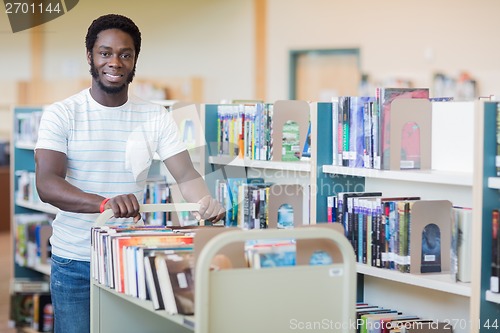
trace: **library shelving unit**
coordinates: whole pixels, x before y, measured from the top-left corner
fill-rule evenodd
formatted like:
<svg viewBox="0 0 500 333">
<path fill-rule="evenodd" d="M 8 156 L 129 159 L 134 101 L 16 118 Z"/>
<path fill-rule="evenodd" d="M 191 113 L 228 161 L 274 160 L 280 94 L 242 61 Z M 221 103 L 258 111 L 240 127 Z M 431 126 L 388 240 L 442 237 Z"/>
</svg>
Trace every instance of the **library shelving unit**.
<svg viewBox="0 0 500 333">
<path fill-rule="evenodd" d="M 57 214 L 57 209 L 53 206 L 36 201 L 24 200 L 16 195 L 19 190 L 19 180 L 17 175 L 19 171 L 35 172 L 34 151 L 35 144 L 33 135 L 20 136 L 18 130 L 21 123 L 28 124 L 25 120 L 35 113 L 42 112 L 43 107 L 15 107 L 13 110 L 13 120 L 12 125 L 15 130 L 12 131 L 11 160 L 11 178 L 10 189 L 12 206 L 11 217 L 11 226 L 12 239 L 15 239 L 16 233 L 16 221 L 15 216 L 18 214 L 40 213 L 41 212 L 53 215 Z M 50 266 L 46 264 L 37 264 L 31 267 L 21 266 L 14 261 L 13 278 L 26 278 L 45 279 L 50 273 Z M 12 252 L 15 253 L 15 247 Z"/>
<path fill-rule="evenodd" d="M 334 187 L 330 175 L 322 172 L 323 165 L 331 163 L 332 154 L 330 150 L 332 134 L 332 104 L 289 100 L 282 100 L 274 103 L 273 114 L 273 120 L 276 114 L 281 114 L 281 123 L 288 120 L 297 121 L 297 114 L 308 113 L 311 126 L 310 144 L 311 156 L 309 160 L 293 162 L 280 160 L 280 156 L 276 156 L 271 160 L 255 160 L 251 159 L 225 156 L 217 156 L 217 104 L 210 104 L 204 105 L 204 111 L 206 118 L 206 138 L 209 148 L 207 158 L 208 164 L 207 169 L 212 168 L 212 174 L 216 177 L 240 177 L 244 178 L 255 177 L 261 177 L 268 181 L 280 184 L 299 184 L 310 193 L 309 200 L 309 220 L 303 224 L 315 224 L 327 221 L 326 204 L 326 196 L 334 194 L 335 187 L 356 186 L 363 183 L 359 178 L 336 178 Z M 281 128 L 276 128 L 273 124 L 273 141 L 281 143 L 278 147 L 274 147 L 274 152 L 280 152 L 282 136 Z M 308 124 L 299 126 L 300 135 L 306 137 Z"/>
<path fill-rule="evenodd" d="M 475 310 L 476 326 L 482 332 L 498 331 L 500 323 L 500 294 L 491 292 L 490 285 L 492 254 L 492 209 L 500 209 L 500 179 L 497 175 L 496 170 L 497 144 L 498 129 L 497 124 L 499 102 L 487 101 L 477 101 L 476 106 L 477 119 L 476 124 L 476 139 L 475 146 L 477 150 L 475 156 L 475 170 L 474 181 L 477 185 L 474 189 L 474 207 L 478 207 L 474 212 L 474 240 L 475 244 L 472 255 L 475 259 L 473 269 L 477 281 L 473 288 L 474 295 L 480 303 Z"/>
<path fill-rule="evenodd" d="M 195 254 L 199 250 L 195 266 L 195 316 L 173 315 L 162 310 L 153 311 L 152 301 L 141 301 L 130 296 L 126 296 L 101 285 L 93 280 L 91 284 L 91 328 L 94 333 L 104 332 L 109 333 L 131 331 L 166 332 L 226 333 L 239 332 L 291 332 L 310 324 L 324 322 L 326 317 L 333 331 L 347 333 L 354 333 L 355 327 L 349 324 L 355 322 L 355 285 L 356 277 L 354 253 L 350 244 L 341 233 L 331 228 L 302 228 L 290 229 L 243 230 L 232 228 L 217 228 L 223 230 L 217 233 L 209 232 L 208 241 L 197 250 L 197 235 L 205 231 L 199 230 L 195 239 Z M 215 270 L 210 269 L 212 261 L 216 255 L 227 253 L 223 251 L 233 244 L 253 240 L 269 240 L 272 239 L 293 239 L 310 243 L 313 251 L 317 240 L 329 241 L 337 250 L 340 256 L 333 264 L 315 266 L 303 265 L 257 269 L 243 267 Z"/>
<path fill-rule="evenodd" d="M 435 158 L 438 167 L 427 170 L 381 170 L 324 165 L 321 172 L 338 177 L 354 178 L 362 181 L 364 185 L 362 191 L 381 191 L 384 197 L 409 196 L 418 196 L 425 200 L 450 200 L 454 206 L 473 207 L 473 153 L 472 144 L 466 145 L 461 156 L 450 156 L 452 149 L 436 151 L 457 139 L 457 144 L 465 140 L 472 142 L 474 137 L 474 102 L 448 102 L 448 104 L 433 105 L 433 130 L 432 140 L 433 160 L 436 153 L 442 155 Z M 473 321 L 478 302 L 474 295 L 474 278 L 471 283 L 457 282 L 453 274 L 445 272 L 436 274 L 412 274 L 374 267 L 357 263 L 358 279 L 358 300 L 400 310 L 404 313 L 417 315 L 448 323 L 457 332 L 474 332 Z M 462 125 L 455 127 L 448 126 L 446 130 L 434 126 L 443 123 L 439 116 L 459 109 Z M 474 243 L 472 247 L 481 247 L 480 243 Z M 455 161 L 459 167 L 450 167 Z M 477 260 L 481 257 L 473 257 L 473 261 Z"/>
</svg>

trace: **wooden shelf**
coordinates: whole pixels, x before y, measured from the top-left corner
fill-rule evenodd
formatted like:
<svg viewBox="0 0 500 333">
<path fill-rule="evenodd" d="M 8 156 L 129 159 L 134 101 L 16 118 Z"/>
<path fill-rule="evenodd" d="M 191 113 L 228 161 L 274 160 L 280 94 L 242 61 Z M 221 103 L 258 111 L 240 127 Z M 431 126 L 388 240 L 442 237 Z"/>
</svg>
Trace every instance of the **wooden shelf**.
<svg viewBox="0 0 500 333">
<path fill-rule="evenodd" d="M 306 161 L 296 162 L 269 161 L 253 160 L 247 158 L 243 158 L 224 156 L 210 156 L 208 159 L 209 163 L 219 165 L 256 168 L 267 169 L 283 170 L 290 171 L 300 171 L 311 172 L 311 166 L 310 162 Z"/>
<path fill-rule="evenodd" d="M 459 295 L 467 297 L 471 297 L 471 287 L 470 283 L 455 282 L 451 274 L 442 273 L 434 274 L 424 274 L 420 275 L 405 273 L 400 273 L 402 272 L 387 269 L 372 267 L 367 265 L 357 263 L 357 272 L 362 274 L 410 285 L 418 286 L 451 294 Z"/>
<path fill-rule="evenodd" d="M 452 172 L 437 170 L 384 170 L 344 167 L 329 165 L 323 165 L 323 172 L 325 173 L 364 177 L 393 180 L 409 181 L 414 182 L 421 182 L 439 184 L 455 185 L 460 186 L 468 186 L 472 187 L 473 181 L 473 174 L 466 172 Z"/>
</svg>

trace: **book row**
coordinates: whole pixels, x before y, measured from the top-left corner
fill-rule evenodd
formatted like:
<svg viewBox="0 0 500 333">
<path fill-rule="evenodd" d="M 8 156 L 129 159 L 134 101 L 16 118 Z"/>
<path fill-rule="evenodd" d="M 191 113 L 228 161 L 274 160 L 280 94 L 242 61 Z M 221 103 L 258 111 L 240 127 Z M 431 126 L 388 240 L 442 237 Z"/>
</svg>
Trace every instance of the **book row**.
<svg viewBox="0 0 500 333">
<path fill-rule="evenodd" d="M 341 96 L 333 102 L 332 115 L 332 147 L 333 165 L 363 168 L 389 169 L 391 105 L 394 100 L 401 98 L 408 98 L 429 99 L 429 88 L 378 88 L 375 96 Z M 403 126 L 401 136 L 401 154 L 400 169 L 420 169 L 420 133 L 419 124 L 409 122 Z"/>
<path fill-rule="evenodd" d="M 272 147 L 272 124 L 273 104 L 253 103 L 251 104 L 241 104 L 219 105 L 217 110 L 218 122 L 217 133 L 218 143 L 218 151 L 219 155 L 226 155 L 232 157 L 248 158 L 258 160 L 270 160 L 273 152 Z"/>
<path fill-rule="evenodd" d="M 450 272 L 456 275 L 457 279 L 463 282 L 470 282 L 472 209 L 462 207 L 453 207 L 449 201 L 432 201 L 422 200 L 418 197 L 383 197 L 381 192 L 343 192 L 327 198 L 328 221 L 339 223 L 343 226 L 345 235 L 352 245 L 358 262 L 371 266 L 415 273 Z M 444 257 L 450 250 L 452 255 Z M 430 212 L 424 215 L 422 211 Z M 432 224 L 427 221 L 437 221 Z"/>
<path fill-rule="evenodd" d="M 169 275 L 163 270 L 159 276 L 155 268 L 157 264 L 162 267 L 164 263 L 160 265 L 159 258 L 170 259 L 175 255 L 175 260 L 179 261 L 193 251 L 193 235 L 187 231 L 175 231 L 171 228 L 158 226 L 129 226 L 117 227 L 106 226 L 92 228 L 92 277 L 101 284 L 124 294 L 143 299 L 152 299 L 156 310 L 159 306 L 159 302 L 168 302 L 171 306 L 167 310 L 171 313 L 177 313 L 190 314 L 184 310 L 175 308 L 171 300 L 166 299 L 166 290 L 162 290 L 165 295 L 164 299 L 159 299 L 157 289 L 171 286 Z M 187 288 L 186 284 L 191 277 L 190 271 L 188 276 L 179 277 L 186 281 L 176 283 Z M 158 258 L 156 262 L 152 263 L 147 258 Z M 153 278 L 153 269 L 156 276 L 156 284 Z"/>
<path fill-rule="evenodd" d="M 47 214 L 41 213 L 35 214 L 15 214 L 15 222 L 14 259 L 16 264 L 27 267 L 35 267 L 39 265 L 49 265 L 51 256 L 51 248 L 49 239 L 52 234 L 52 229 L 51 222 L 53 218 Z"/>
<path fill-rule="evenodd" d="M 267 182 L 262 178 L 230 178 L 217 180 L 215 186 L 215 197 L 223 206 L 226 210 L 226 216 L 223 224 L 228 227 L 239 227 L 245 229 L 264 229 L 269 227 L 282 228 L 289 228 L 301 224 L 308 224 L 309 216 L 308 199 L 302 195 L 304 189 L 301 185 L 295 184 L 275 184 L 272 182 Z M 282 202 L 277 209 L 270 209 L 270 202 Z M 290 201 L 298 201 L 300 211 L 296 211 Z"/>
<path fill-rule="evenodd" d="M 38 332 L 53 332 L 53 310 L 48 281 L 36 281 L 20 279 L 13 279 L 11 287 L 9 322 L 9 326 L 13 328 L 23 328 L 28 327 Z"/>
<path fill-rule="evenodd" d="M 411 332 L 427 332 L 440 333 L 453 332 L 454 327 L 454 323 L 448 322 L 439 322 L 429 318 L 423 318 L 417 315 L 410 314 L 406 314 L 401 311 L 393 309 L 365 303 L 358 303 L 356 306 L 356 333 L 367 333 L 378 332 L 382 333 Z"/>
<path fill-rule="evenodd" d="M 104 226 L 92 228 L 92 278 L 102 285 L 129 296 L 151 301 L 155 310 L 164 310 L 172 314 L 192 315 L 194 310 L 194 271 L 196 256 L 209 238 L 217 233 L 231 231 L 237 228 L 213 227 L 208 226 L 191 228 L 183 227 L 173 228 L 154 226 Z M 242 255 L 235 255 L 234 251 L 217 255 L 212 261 L 211 269 L 216 270 L 235 268 L 265 269 L 272 267 L 282 267 L 299 265 L 328 265 L 333 263 L 333 253 L 329 250 L 306 251 L 312 244 L 300 244 L 304 254 L 298 255 L 297 242 L 293 239 L 273 239 L 271 240 L 250 240 L 241 245 Z"/>
<path fill-rule="evenodd" d="M 17 114 L 15 119 L 14 130 L 15 140 L 17 143 L 32 144 L 32 145 L 36 143 L 38 136 L 38 129 L 42 114 L 42 111 L 33 111 L 35 112 Z"/>
</svg>

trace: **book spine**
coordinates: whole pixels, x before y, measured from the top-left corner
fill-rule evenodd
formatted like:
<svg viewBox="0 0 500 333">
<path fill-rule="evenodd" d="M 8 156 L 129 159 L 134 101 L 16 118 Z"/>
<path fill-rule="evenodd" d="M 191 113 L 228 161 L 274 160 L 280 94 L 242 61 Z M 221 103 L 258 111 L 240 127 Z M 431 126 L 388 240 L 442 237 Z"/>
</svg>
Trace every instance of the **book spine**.
<svg viewBox="0 0 500 333">
<path fill-rule="evenodd" d="M 350 98 L 348 97 L 344 97 L 343 102 L 343 110 L 342 114 L 343 118 L 343 133 L 342 139 L 343 155 L 343 160 L 342 165 L 345 166 L 349 166 L 349 148 L 350 126 Z"/>
<path fill-rule="evenodd" d="M 492 257 L 491 266 L 490 289 L 491 291 L 496 293 L 500 292 L 500 243 L 498 237 L 500 219 L 499 210 L 492 210 Z"/>
<path fill-rule="evenodd" d="M 496 170 L 496 175 L 500 177 L 500 102 L 497 106 L 496 125 L 497 125 L 496 134 L 496 158 L 495 162 Z"/>
</svg>

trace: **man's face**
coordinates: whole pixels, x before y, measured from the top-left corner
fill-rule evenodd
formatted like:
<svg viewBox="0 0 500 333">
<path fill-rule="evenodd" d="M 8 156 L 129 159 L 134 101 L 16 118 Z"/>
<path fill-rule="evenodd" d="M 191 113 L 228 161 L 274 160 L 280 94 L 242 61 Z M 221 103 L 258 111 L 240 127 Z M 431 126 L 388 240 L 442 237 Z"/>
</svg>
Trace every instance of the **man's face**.
<svg viewBox="0 0 500 333">
<path fill-rule="evenodd" d="M 128 34 L 118 29 L 108 29 L 100 32 L 91 53 L 87 51 L 87 60 L 90 66 L 90 72 L 93 78 L 104 92 L 112 94 L 120 92 L 128 86 L 132 81 L 135 74 L 135 66 L 136 58 L 134 45 L 132 37 Z"/>
</svg>

